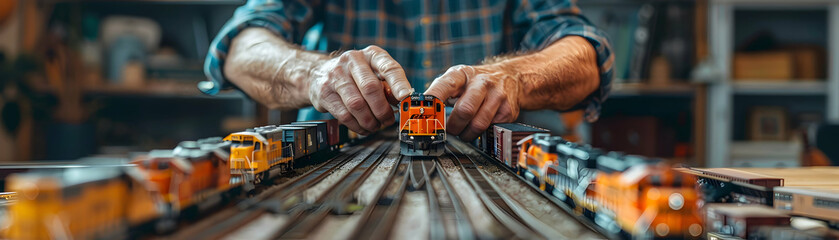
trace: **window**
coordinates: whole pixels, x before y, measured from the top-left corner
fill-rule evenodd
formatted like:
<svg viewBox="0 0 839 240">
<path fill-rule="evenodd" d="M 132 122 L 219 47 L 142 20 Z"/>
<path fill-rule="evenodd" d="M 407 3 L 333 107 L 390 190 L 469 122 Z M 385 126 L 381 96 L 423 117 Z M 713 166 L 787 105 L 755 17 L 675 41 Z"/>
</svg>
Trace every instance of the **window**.
<svg viewBox="0 0 839 240">
<path fill-rule="evenodd" d="M 408 102 L 403 102 L 402 106 L 402 110 L 403 112 L 407 112 L 409 107 L 408 104 Z"/>
<path fill-rule="evenodd" d="M 254 143 L 254 149 L 255 151 L 259 151 L 261 149 L 261 145 L 263 144 L 255 142 Z"/>
<path fill-rule="evenodd" d="M 436 112 L 441 112 L 441 110 L 442 108 L 440 103 L 437 103 L 436 106 Z"/>
</svg>

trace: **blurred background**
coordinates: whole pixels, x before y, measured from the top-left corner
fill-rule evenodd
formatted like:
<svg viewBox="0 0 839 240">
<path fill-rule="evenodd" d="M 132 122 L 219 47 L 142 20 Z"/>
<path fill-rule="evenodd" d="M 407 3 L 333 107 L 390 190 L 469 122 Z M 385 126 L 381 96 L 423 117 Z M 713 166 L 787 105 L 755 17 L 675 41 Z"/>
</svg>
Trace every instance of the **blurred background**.
<svg viewBox="0 0 839 240">
<path fill-rule="evenodd" d="M 779 166 L 838 165 L 839 131 L 833 124 L 839 123 L 839 51 L 839 2 L 824 0 L 792 1 L 770 0 L 578 0 L 584 15 L 609 34 L 616 57 L 614 84 L 599 121 L 571 133 L 600 148 L 669 159 L 695 166 L 721 167 L 726 166 L 772 167 Z M 269 111 L 235 90 L 210 97 L 202 95 L 195 86 L 204 76 L 201 68 L 211 39 L 244 0 L 0 0 L 0 124 L 0 163 L 36 160 L 66 160 L 89 156 L 114 156 L 157 148 L 170 148 L 180 141 L 222 135 L 256 125 L 292 121 L 296 113 Z"/>
</svg>

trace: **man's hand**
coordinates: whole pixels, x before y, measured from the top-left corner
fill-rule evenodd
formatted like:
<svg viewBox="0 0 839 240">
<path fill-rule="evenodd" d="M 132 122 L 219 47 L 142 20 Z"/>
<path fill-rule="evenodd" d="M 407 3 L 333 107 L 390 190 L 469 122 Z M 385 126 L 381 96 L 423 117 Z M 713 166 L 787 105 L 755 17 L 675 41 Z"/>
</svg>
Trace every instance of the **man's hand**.
<svg viewBox="0 0 839 240">
<path fill-rule="evenodd" d="M 495 58 L 493 62 L 477 66 L 466 66 L 462 65 L 453 67 L 433 82 L 425 94 L 433 95 L 446 102 L 450 98 L 458 98 L 447 121 L 447 132 L 468 141 L 474 139 L 492 123 L 512 122 L 517 119 L 520 109 L 530 110 L 541 109 L 567 110 L 577 105 L 597 89 L 599 85 L 598 66 L 594 49 L 586 40 L 578 36 L 570 36 L 561 39 L 540 51 L 518 56 Z"/>
<path fill-rule="evenodd" d="M 225 76 L 254 99 L 270 108 L 285 109 L 294 109 L 312 105 L 321 112 L 328 111 L 350 129 L 361 134 L 369 134 L 383 125 L 388 125 L 394 122 L 393 112 L 385 93 L 385 83 L 395 98 L 400 100 L 410 94 L 412 90 L 402 67 L 382 48 L 371 46 L 364 49 L 345 52 L 339 56 L 331 57 L 321 53 L 305 51 L 263 28 L 248 28 L 233 39 L 224 69 Z"/>
<path fill-rule="evenodd" d="M 309 85 L 309 98 L 312 104 L 318 111 L 330 113 L 350 129 L 363 135 L 377 131 L 381 126 L 393 124 L 395 120 L 391 104 L 399 104 L 388 99 L 382 81 L 384 79 L 396 99 L 400 100 L 410 94 L 412 90 L 402 67 L 382 48 L 375 46 L 370 46 L 362 50 L 353 50 L 345 52 L 336 57 L 321 61 L 311 72 Z"/>
<path fill-rule="evenodd" d="M 457 98 L 452 112 L 447 121 L 447 132 L 454 135 L 458 135 L 463 139 L 469 141 L 477 137 L 493 123 L 510 122 L 516 119 L 519 113 L 518 97 L 520 88 L 517 78 L 498 67 L 493 65 L 470 66 L 464 65 L 459 65 L 451 68 L 441 76 L 434 80 L 425 94 L 435 96 L 444 101 L 450 98 Z"/>
</svg>

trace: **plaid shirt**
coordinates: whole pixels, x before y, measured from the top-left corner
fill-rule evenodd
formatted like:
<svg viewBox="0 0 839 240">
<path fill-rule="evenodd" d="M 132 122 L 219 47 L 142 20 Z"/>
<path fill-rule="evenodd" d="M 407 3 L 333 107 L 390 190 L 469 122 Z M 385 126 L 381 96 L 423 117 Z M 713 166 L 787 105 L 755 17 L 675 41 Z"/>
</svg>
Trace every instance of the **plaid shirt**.
<svg viewBox="0 0 839 240">
<path fill-rule="evenodd" d="M 205 62 L 205 72 L 210 80 L 199 83 L 199 89 L 207 94 L 215 94 L 221 89 L 233 87 L 224 79 L 222 68 L 231 40 L 246 27 L 263 27 L 291 42 L 300 44 L 307 30 L 318 22 L 322 22 L 327 51 L 358 49 L 371 45 L 380 46 L 402 65 L 413 87 L 418 91 L 424 91 L 435 78 L 451 66 L 459 64 L 479 64 L 485 57 L 508 53 L 534 51 L 544 48 L 562 37 L 574 35 L 587 39 L 595 49 L 600 70 L 600 87 L 576 108 L 586 108 L 586 119 L 593 121 L 597 119 L 602 101 L 607 97 L 612 81 L 614 57 L 605 33 L 595 28 L 587 19 L 580 15 L 580 9 L 570 0 L 350 0 L 249 0 L 246 5 L 239 7 L 212 43 Z"/>
</svg>

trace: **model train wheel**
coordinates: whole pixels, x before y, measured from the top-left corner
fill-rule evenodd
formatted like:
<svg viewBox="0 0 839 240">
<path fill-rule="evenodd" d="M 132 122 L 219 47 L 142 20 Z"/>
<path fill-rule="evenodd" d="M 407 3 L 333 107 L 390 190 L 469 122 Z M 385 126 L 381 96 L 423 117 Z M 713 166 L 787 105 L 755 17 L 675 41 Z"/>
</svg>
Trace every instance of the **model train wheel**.
<svg viewBox="0 0 839 240">
<path fill-rule="evenodd" d="M 265 173 L 259 173 L 254 176 L 254 185 L 256 185 L 261 184 L 263 179 L 263 174 Z"/>
<path fill-rule="evenodd" d="M 173 232 L 176 228 L 177 226 L 177 222 L 174 216 L 162 216 L 155 222 L 154 227 L 155 232 L 159 234 L 165 234 Z M 165 214 L 168 215 L 170 214 Z"/>
</svg>

